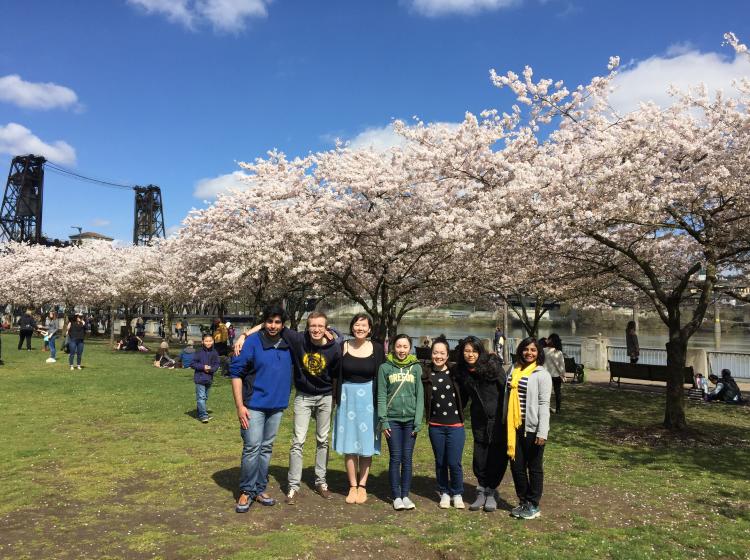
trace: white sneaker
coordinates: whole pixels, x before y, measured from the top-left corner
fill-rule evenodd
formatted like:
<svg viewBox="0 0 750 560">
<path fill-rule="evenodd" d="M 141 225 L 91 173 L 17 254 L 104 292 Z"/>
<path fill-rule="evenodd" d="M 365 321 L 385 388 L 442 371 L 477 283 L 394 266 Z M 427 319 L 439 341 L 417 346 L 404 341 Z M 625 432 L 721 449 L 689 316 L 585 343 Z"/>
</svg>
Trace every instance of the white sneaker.
<svg viewBox="0 0 750 560">
<path fill-rule="evenodd" d="M 411 501 L 409 497 L 405 497 L 401 499 L 403 504 L 404 509 L 411 510 L 416 508 L 415 504 Z"/>
<path fill-rule="evenodd" d="M 56 361 L 56 359 L 50 357 L 46 359 L 46 363 L 55 363 Z"/>
<path fill-rule="evenodd" d="M 403 501 L 401 498 L 397 498 L 393 500 L 393 509 L 399 511 L 405 509 Z"/>
<path fill-rule="evenodd" d="M 79 364 L 77 367 L 78 370 L 81 370 L 82 368 L 81 364 L 80 366 Z"/>
<path fill-rule="evenodd" d="M 70 366 L 70 370 L 72 371 L 76 368 L 74 366 Z"/>
<path fill-rule="evenodd" d="M 453 504 L 454 508 L 459 509 L 465 509 L 465 506 L 461 495 L 457 495 L 453 496 Z"/>
<path fill-rule="evenodd" d="M 447 493 L 443 493 L 440 497 L 439 507 L 443 509 L 447 509 L 450 508 L 450 497 Z"/>
</svg>

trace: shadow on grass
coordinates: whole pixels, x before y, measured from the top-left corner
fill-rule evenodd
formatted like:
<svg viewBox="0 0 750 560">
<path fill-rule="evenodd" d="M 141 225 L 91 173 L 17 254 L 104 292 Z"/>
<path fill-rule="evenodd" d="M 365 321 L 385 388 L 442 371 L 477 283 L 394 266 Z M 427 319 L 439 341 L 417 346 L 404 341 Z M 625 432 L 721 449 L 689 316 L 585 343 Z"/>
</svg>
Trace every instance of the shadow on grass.
<svg viewBox="0 0 750 560">
<path fill-rule="evenodd" d="M 575 390 L 583 394 L 565 409 L 564 414 L 553 416 L 553 423 L 550 431 L 561 444 L 570 448 L 584 448 L 595 454 L 598 459 L 628 467 L 641 467 L 661 471 L 666 463 L 686 472 L 704 474 L 711 472 L 743 480 L 747 479 L 744 466 L 750 461 L 750 447 L 741 440 L 743 428 L 733 426 L 729 417 L 726 424 L 707 422 L 699 417 L 690 421 L 688 431 L 675 434 L 654 423 L 663 416 L 664 396 L 642 393 L 638 399 L 633 399 L 632 392 L 626 393 L 616 390 L 598 390 L 594 388 L 580 387 Z"/>
<path fill-rule="evenodd" d="M 389 504 L 393 501 L 388 472 L 387 470 L 379 474 L 371 475 L 368 479 L 367 488 L 369 496 Z M 239 486 L 240 468 L 238 466 L 214 472 L 212 476 L 213 481 L 220 487 L 232 493 L 235 500 L 239 497 Z M 439 497 L 434 477 L 417 475 L 412 477 L 411 495 L 419 496 L 427 500 L 438 501 Z M 346 471 L 329 469 L 326 476 L 329 489 L 333 493 L 345 496 L 349 487 Z M 273 465 L 269 469 L 269 479 L 273 479 L 278 487 L 286 493 L 287 487 L 288 467 Z M 302 485 L 306 492 L 315 492 L 315 474 L 313 466 L 302 468 Z M 464 484 L 464 497 L 474 496 L 477 487 L 472 484 Z M 498 501 L 498 509 L 510 511 L 513 506 L 500 497 Z"/>
</svg>

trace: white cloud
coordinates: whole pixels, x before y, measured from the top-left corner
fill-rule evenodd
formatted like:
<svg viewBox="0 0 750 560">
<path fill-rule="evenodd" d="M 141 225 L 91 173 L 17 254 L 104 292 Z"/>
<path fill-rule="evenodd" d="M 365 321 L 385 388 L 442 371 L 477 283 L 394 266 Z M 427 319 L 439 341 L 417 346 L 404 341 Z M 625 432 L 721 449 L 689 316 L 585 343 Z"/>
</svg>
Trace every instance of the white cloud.
<svg viewBox="0 0 750 560">
<path fill-rule="evenodd" d="M 273 0 L 126 0 L 132 5 L 140 7 L 149 13 L 163 14 L 169 21 L 181 24 L 192 29 L 199 22 L 209 22 L 216 30 L 234 32 L 241 31 L 245 27 L 247 19 L 253 17 L 267 17 L 267 5 Z"/>
<path fill-rule="evenodd" d="M 702 83 L 706 85 L 710 91 L 722 90 L 728 95 L 733 95 L 732 81 L 743 76 L 750 76 L 750 59 L 743 57 L 726 58 L 716 53 L 702 53 L 691 48 L 689 44 L 677 44 L 670 47 L 665 56 L 656 56 L 628 65 L 616 78 L 614 84 L 615 90 L 610 97 L 610 102 L 621 114 L 636 109 L 639 102 L 651 100 L 664 108 L 672 103 L 668 90 L 671 84 L 683 91 Z"/>
<path fill-rule="evenodd" d="M 12 103 L 20 107 L 46 110 L 56 108 L 69 108 L 77 105 L 78 97 L 72 89 L 52 83 L 37 83 L 24 81 L 17 73 L 0 77 L 0 101 Z"/>
<path fill-rule="evenodd" d="M 377 151 L 384 151 L 393 147 L 404 146 L 408 140 L 396 133 L 390 124 L 383 127 L 376 127 L 368 128 L 353 138 L 348 143 L 348 147 L 355 149 L 371 148 Z"/>
<path fill-rule="evenodd" d="M 267 17 L 267 5 L 271 0 L 201 0 L 196 3 L 196 10 L 204 17 L 213 24 L 216 29 L 227 31 L 239 31 L 244 28 L 246 18 L 253 17 Z"/>
<path fill-rule="evenodd" d="M 190 0 L 126 0 L 132 5 L 137 6 L 145 10 L 148 14 L 156 13 L 165 15 L 169 21 L 182 24 L 189 28 L 193 26 L 194 15 L 188 5 Z"/>
<path fill-rule="evenodd" d="M 167 238 L 169 238 L 173 236 L 180 230 L 182 226 L 178 224 L 179 225 L 174 225 L 167 227 L 165 233 Z"/>
<path fill-rule="evenodd" d="M 0 125 L 0 153 L 5 153 L 12 156 L 30 154 L 43 156 L 51 161 L 68 165 L 75 164 L 76 158 L 75 149 L 64 141 L 56 141 L 50 144 L 46 143 L 32 133 L 28 128 L 16 123 L 9 123 L 4 126 Z"/>
<path fill-rule="evenodd" d="M 97 219 L 92 220 L 91 225 L 94 227 L 103 227 L 108 226 L 112 223 L 108 220 L 100 218 L 95 218 Z"/>
<path fill-rule="evenodd" d="M 376 151 L 385 151 L 394 147 L 401 147 L 406 145 L 408 140 L 402 136 L 396 133 L 391 124 L 381 127 L 372 127 L 366 129 L 350 140 L 347 144 L 349 148 L 356 150 L 370 148 Z M 459 123 L 443 122 L 437 122 L 435 123 L 428 123 L 432 126 L 445 127 L 449 129 L 454 129 L 460 126 Z"/>
<path fill-rule="evenodd" d="M 196 184 L 193 192 L 193 196 L 201 200 L 212 199 L 231 188 L 240 189 L 245 189 L 249 187 L 248 176 L 239 170 L 235 172 L 212 178 L 206 178 L 199 180 Z"/>
<path fill-rule="evenodd" d="M 522 0 L 411 0 L 410 2 L 413 9 L 419 13 L 430 17 L 434 17 L 451 14 L 474 14 L 482 11 L 495 10 L 511 7 L 520 4 Z"/>
</svg>

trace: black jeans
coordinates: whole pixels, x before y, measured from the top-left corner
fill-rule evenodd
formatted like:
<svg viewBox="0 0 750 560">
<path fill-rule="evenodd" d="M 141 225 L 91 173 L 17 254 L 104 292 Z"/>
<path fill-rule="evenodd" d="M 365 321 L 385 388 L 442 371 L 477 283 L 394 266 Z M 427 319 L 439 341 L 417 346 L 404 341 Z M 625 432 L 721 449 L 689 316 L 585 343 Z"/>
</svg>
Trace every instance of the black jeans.
<svg viewBox="0 0 750 560">
<path fill-rule="evenodd" d="M 21 330 L 19 333 L 19 337 L 18 350 L 21 350 L 25 338 L 26 341 L 26 346 L 27 350 L 31 350 L 31 342 L 33 331 Z"/>
<path fill-rule="evenodd" d="M 555 399 L 555 412 L 560 412 L 561 404 L 561 394 L 562 378 L 558 376 L 559 377 L 552 377 L 553 387 Z"/>
<path fill-rule="evenodd" d="M 538 506 L 543 492 L 543 456 L 545 445 L 535 445 L 536 433 L 529 433 L 524 436 L 524 425 L 517 429 L 516 456 L 511 462 L 511 469 L 516 493 L 520 501 L 530 501 L 534 506 Z"/>
<path fill-rule="evenodd" d="M 498 487 L 508 466 L 507 445 L 507 437 L 505 437 L 505 425 L 496 417 L 492 438 L 489 442 L 481 441 L 474 437 L 472 468 L 480 487 L 494 489 Z"/>
</svg>

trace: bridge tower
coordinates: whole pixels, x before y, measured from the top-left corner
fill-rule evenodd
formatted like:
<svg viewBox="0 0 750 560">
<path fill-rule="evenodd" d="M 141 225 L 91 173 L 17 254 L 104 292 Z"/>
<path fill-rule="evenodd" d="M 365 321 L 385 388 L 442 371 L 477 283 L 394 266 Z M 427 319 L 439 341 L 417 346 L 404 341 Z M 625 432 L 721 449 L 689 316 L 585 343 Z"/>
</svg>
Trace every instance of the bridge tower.
<svg viewBox="0 0 750 560">
<path fill-rule="evenodd" d="M 42 243 L 42 208 L 45 158 L 31 154 L 24 156 L 17 156 L 13 158 L 10 169 L 0 212 L 0 241 L 8 241 Z"/>
<path fill-rule="evenodd" d="M 133 237 L 133 245 L 147 245 L 155 238 L 165 238 L 165 231 L 163 213 L 163 208 L 160 187 L 153 185 L 139 186 L 134 187 L 135 195 L 135 207 Z"/>
</svg>

